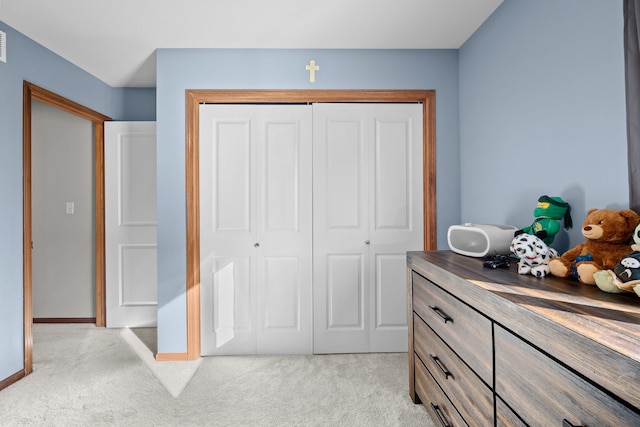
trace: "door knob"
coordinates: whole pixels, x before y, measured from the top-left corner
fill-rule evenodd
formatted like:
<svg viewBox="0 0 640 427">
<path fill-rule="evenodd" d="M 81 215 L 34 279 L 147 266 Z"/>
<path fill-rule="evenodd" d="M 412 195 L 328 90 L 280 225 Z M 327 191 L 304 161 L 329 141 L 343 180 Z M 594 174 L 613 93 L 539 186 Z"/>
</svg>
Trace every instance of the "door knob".
<svg viewBox="0 0 640 427">
<path fill-rule="evenodd" d="M 366 240 L 365 243 L 367 245 L 371 244 L 370 243 L 370 240 Z"/>
<path fill-rule="evenodd" d="M 256 248 L 260 246 L 260 244 L 259 243 L 255 243 L 254 246 L 255 248 L 256 246 Z"/>
</svg>

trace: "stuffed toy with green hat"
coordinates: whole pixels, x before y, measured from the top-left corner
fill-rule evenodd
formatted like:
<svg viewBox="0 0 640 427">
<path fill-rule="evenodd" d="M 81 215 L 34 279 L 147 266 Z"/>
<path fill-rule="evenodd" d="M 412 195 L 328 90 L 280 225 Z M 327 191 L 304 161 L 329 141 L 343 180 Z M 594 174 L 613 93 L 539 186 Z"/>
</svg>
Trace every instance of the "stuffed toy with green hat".
<svg viewBox="0 0 640 427">
<path fill-rule="evenodd" d="M 560 220 L 564 218 L 564 225 L 566 230 L 572 227 L 572 219 L 570 213 L 571 209 L 569 204 L 559 197 L 551 197 L 544 195 L 538 199 L 537 207 L 534 210 L 535 221 L 531 225 L 515 232 L 515 235 L 525 233 L 535 235 L 544 241 L 548 245 L 554 241 L 555 235 L 560 231 Z"/>
</svg>

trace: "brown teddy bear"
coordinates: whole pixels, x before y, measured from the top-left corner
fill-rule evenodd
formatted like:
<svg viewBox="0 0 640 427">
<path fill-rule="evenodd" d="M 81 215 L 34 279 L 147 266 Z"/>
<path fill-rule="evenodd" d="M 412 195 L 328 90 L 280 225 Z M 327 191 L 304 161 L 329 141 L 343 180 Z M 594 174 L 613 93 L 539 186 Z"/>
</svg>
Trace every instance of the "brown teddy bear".
<svg viewBox="0 0 640 427">
<path fill-rule="evenodd" d="M 564 253 L 561 257 L 552 259 L 548 264 L 552 275 L 564 278 L 571 276 L 576 277 L 582 284 L 595 285 L 594 273 L 600 270 L 614 269 L 617 264 L 624 256 L 632 251 L 629 243 L 635 228 L 640 224 L 640 215 L 629 209 L 624 210 L 602 209 L 590 209 L 582 225 L 582 234 L 587 240 Z"/>
</svg>

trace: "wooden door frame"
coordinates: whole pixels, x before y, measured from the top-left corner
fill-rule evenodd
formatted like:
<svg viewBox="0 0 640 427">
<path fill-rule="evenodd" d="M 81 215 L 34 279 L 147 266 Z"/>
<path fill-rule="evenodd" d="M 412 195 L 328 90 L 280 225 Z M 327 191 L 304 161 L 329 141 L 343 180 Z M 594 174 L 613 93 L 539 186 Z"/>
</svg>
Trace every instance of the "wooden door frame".
<svg viewBox="0 0 640 427">
<path fill-rule="evenodd" d="M 203 103 L 223 104 L 300 103 L 421 103 L 423 107 L 423 172 L 424 250 L 432 250 L 436 248 L 436 115 L 435 90 L 191 90 L 187 89 L 186 94 L 186 210 L 187 233 L 186 240 L 187 262 L 186 293 L 187 353 L 157 353 L 156 360 L 194 360 L 200 358 L 200 282 L 199 189 L 199 105 Z"/>
<path fill-rule="evenodd" d="M 32 167 L 31 163 L 32 143 L 32 101 L 36 100 L 90 121 L 94 124 L 95 214 L 95 276 L 96 298 L 96 326 L 106 326 L 105 298 L 105 240 L 104 217 L 104 122 L 112 119 L 108 117 L 29 82 L 23 81 L 23 270 L 24 314 L 24 375 L 30 374 L 33 369 L 33 328 L 32 257 Z"/>
</svg>

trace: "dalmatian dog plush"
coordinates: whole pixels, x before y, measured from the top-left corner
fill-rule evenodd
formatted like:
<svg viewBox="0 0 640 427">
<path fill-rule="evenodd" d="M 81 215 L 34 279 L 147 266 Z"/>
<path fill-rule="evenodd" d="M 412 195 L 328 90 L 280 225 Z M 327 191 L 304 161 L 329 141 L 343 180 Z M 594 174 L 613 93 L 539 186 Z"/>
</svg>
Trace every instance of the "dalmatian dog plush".
<svg viewBox="0 0 640 427">
<path fill-rule="evenodd" d="M 558 255 L 556 250 L 548 246 L 542 239 L 535 235 L 523 233 L 515 236 L 510 245 L 510 251 L 516 255 L 519 259 L 518 266 L 518 273 L 523 275 L 529 273 L 537 277 L 544 277 L 550 274 L 550 270 L 548 266 L 549 261 Z"/>
</svg>

